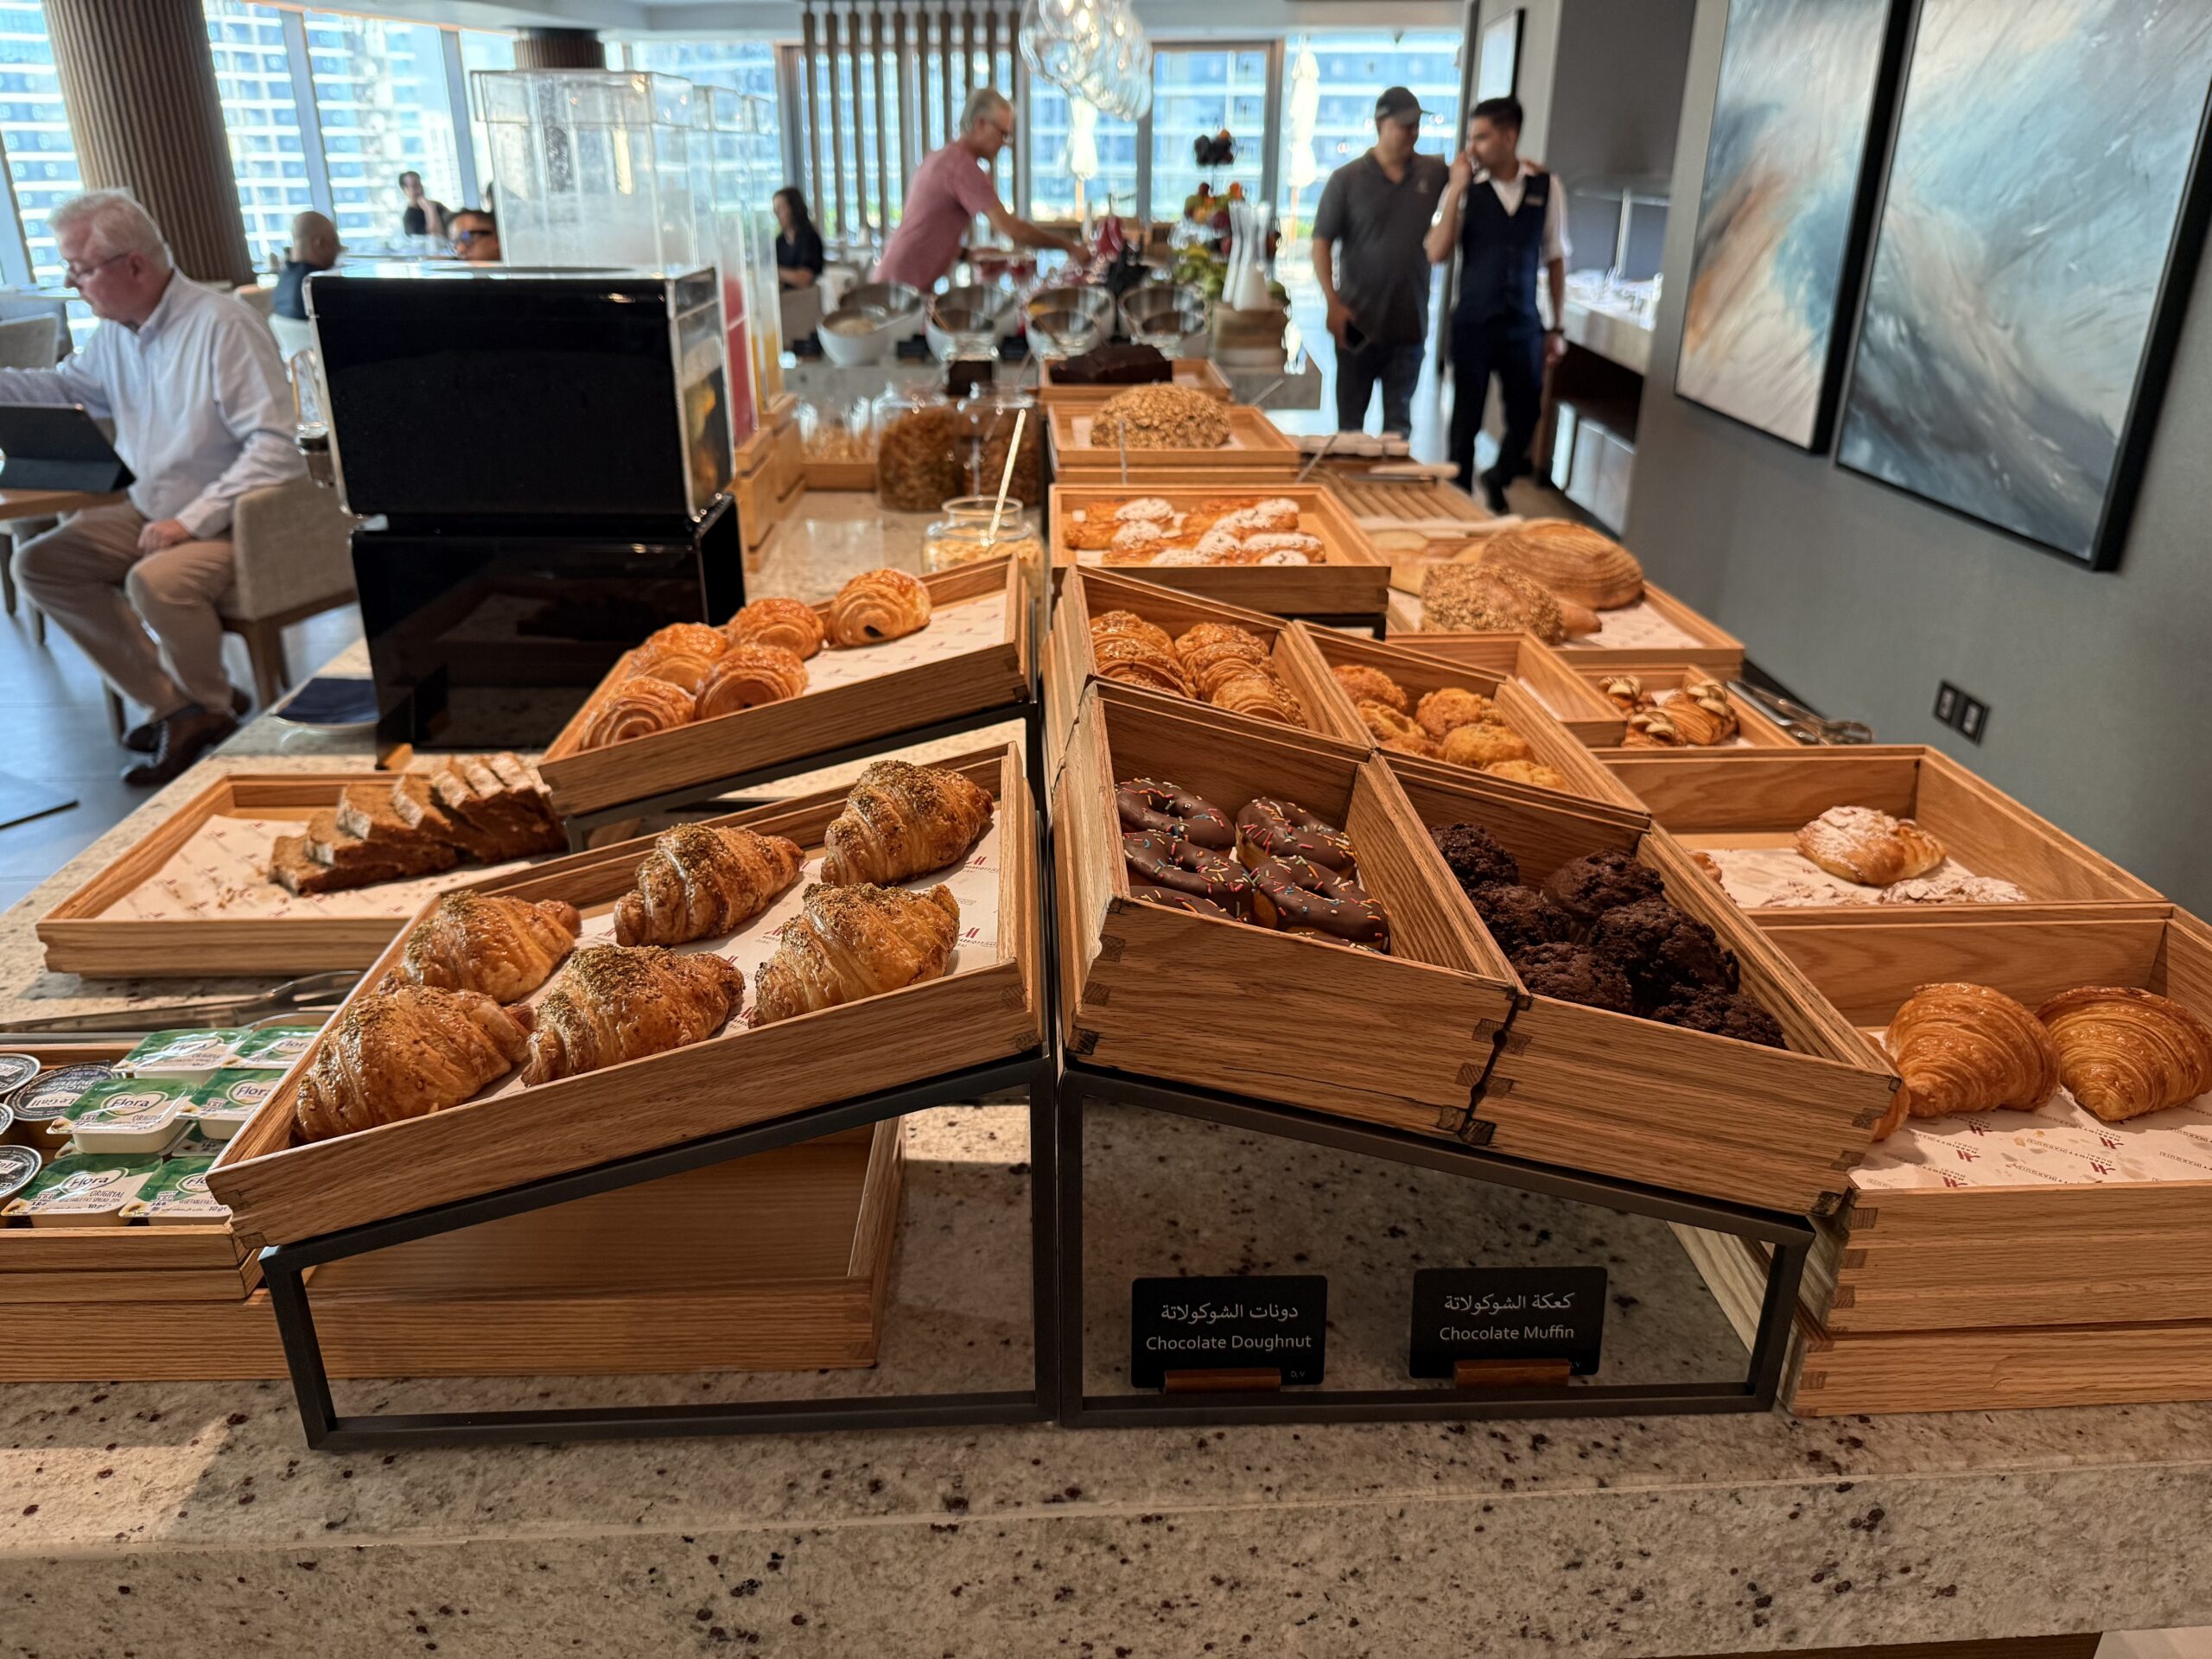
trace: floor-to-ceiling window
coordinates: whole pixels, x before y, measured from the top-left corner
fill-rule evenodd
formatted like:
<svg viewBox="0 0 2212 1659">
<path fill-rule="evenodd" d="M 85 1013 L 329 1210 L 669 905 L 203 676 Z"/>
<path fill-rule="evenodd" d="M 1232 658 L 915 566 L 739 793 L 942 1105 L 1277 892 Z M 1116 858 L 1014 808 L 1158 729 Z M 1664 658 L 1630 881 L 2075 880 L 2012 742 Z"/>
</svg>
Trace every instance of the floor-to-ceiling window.
<svg viewBox="0 0 2212 1659">
<path fill-rule="evenodd" d="M 31 273 L 41 283 L 59 283 L 62 263 L 46 221 L 52 207 L 82 188 L 81 175 L 64 106 L 41 4 L 35 0 L 0 0 L 0 144 L 4 144 Z"/>
<path fill-rule="evenodd" d="M 1084 209 L 1112 210 L 1131 217 L 1138 213 L 1138 124 L 1106 114 L 1071 99 L 1059 88 L 1033 77 L 1026 106 L 1018 111 L 1017 129 L 1029 147 L 1030 196 L 1027 216 L 1041 219 L 1072 219 Z"/>
<path fill-rule="evenodd" d="M 1225 195 L 1232 184 L 1241 185 L 1246 195 L 1257 199 L 1265 176 L 1267 85 L 1270 54 L 1264 45 L 1241 45 L 1226 48 L 1164 44 L 1157 47 L 1154 62 L 1154 97 L 1151 118 L 1151 214 L 1155 219 L 1179 218 L 1203 182 L 1217 195 Z M 1226 165 L 1201 166 L 1197 160 L 1196 141 L 1214 138 L 1225 130 L 1234 140 L 1235 161 Z"/>
<path fill-rule="evenodd" d="M 507 35 L 467 29 L 459 31 L 460 60 L 465 77 L 479 73 L 510 70 L 514 67 L 513 40 Z M 480 193 L 488 190 L 493 183 L 492 162 L 488 136 L 473 94 L 473 89 L 464 87 L 464 94 L 471 116 L 471 137 Z"/>
<path fill-rule="evenodd" d="M 305 16 L 307 48 L 330 180 L 334 218 L 342 238 L 359 246 L 389 242 L 401 236 L 404 200 L 397 181 L 402 170 L 417 171 L 429 196 L 456 208 L 465 201 L 440 30 L 433 26 L 337 13 L 309 11 Z"/>
<path fill-rule="evenodd" d="M 292 216 L 316 207 L 285 37 L 285 14 L 272 7 L 235 0 L 204 0 L 211 50 L 248 245 L 256 265 L 266 268 L 288 248 Z"/>
</svg>

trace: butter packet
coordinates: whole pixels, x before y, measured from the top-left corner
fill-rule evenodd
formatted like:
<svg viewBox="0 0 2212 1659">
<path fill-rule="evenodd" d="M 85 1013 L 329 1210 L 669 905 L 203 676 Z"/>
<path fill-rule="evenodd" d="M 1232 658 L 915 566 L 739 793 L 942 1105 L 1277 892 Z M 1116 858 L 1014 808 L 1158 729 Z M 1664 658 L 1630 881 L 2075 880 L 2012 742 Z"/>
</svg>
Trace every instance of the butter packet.
<svg viewBox="0 0 2212 1659">
<path fill-rule="evenodd" d="M 206 1135 L 224 1141 L 238 1133 L 281 1084 L 281 1074 L 272 1070 L 256 1070 L 236 1067 L 219 1070 L 194 1087 L 192 1101 L 185 1107 L 185 1116 L 196 1122 Z"/>
<path fill-rule="evenodd" d="M 43 1165 L 41 1155 L 34 1148 L 19 1145 L 0 1144 L 0 1206 L 3 1205 L 35 1180 Z"/>
<path fill-rule="evenodd" d="M 0 1209 L 0 1220 L 27 1220 L 31 1226 L 79 1227 L 114 1224 L 162 1164 L 158 1157 L 142 1154 L 95 1155 L 68 1154 L 52 1160 L 18 1197 Z"/>
<path fill-rule="evenodd" d="M 116 1065 L 118 1071 L 138 1077 L 206 1074 L 232 1063 L 238 1042 L 248 1033 L 237 1028 L 173 1029 L 154 1033 L 143 1039 Z"/>
<path fill-rule="evenodd" d="M 176 1139 L 197 1092 L 191 1082 L 172 1077 L 115 1078 L 96 1084 L 78 1097 L 67 1119 L 53 1125 L 54 1131 L 67 1130 L 78 1152 L 87 1154 L 160 1153 Z"/>
<path fill-rule="evenodd" d="M 226 1064 L 238 1067 L 284 1071 L 307 1053 L 322 1028 L 314 1025 L 285 1025 L 248 1029 L 239 1033 L 232 1058 Z"/>
<path fill-rule="evenodd" d="M 194 1224 L 219 1224 L 229 1218 L 229 1208 L 216 1200 L 207 1188 L 207 1173 L 214 1160 L 211 1154 L 168 1158 L 140 1189 L 137 1198 L 123 1207 L 119 1217 L 125 1222 L 143 1221 L 153 1225 Z"/>
</svg>

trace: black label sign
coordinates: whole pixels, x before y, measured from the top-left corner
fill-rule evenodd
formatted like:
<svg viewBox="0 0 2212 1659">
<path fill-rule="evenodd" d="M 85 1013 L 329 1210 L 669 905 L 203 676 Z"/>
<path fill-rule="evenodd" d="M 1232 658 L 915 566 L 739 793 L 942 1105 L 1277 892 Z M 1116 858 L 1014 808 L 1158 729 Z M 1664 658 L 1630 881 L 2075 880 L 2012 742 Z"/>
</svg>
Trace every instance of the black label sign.
<svg viewBox="0 0 2212 1659">
<path fill-rule="evenodd" d="M 1415 1377 L 1449 1377 L 1459 1359 L 1569 1359 L 1575 1375 L 1594 1374 L 1599 1361 L 1606 1294 L 1606 1271 L 1600 1268 L 1446 1268 L 1418 1270 L 1414 1275 L 1408 1374 Z"/>
<path fill-rule="evenodd" d="M 1269 1368 L 1281 1370 L 1284 1384 L 1319 1384 L 1323 1377 L 1325 1347 L 1327 1280 L 1320 1274 L 1240 1277 L 1143 1278 L 1133 1281 L 1131 1381 L 1136 1389 L 1160 1389 L 1167 1370 Z"/>
</svg>

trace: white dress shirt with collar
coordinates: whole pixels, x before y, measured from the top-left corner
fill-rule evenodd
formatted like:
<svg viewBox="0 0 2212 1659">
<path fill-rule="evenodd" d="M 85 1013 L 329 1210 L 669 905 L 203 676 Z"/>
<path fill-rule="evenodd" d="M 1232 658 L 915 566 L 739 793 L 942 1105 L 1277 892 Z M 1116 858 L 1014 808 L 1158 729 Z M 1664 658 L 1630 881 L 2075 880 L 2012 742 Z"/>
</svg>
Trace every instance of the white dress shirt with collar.
<svg viewBox="0 0 2212 1659">
<path fill-rule="evenodd" d="M 285 372 L 271 332 L 240 300 L 206 289 L 176 271 L 154 311 L 138 328 L 104 321 L 81 351 L 52 371 L 0 370 L 0 403 L 82 404 L 92 415 L 116 422 L 116 448 L 137 477 L 128 493 L 132 505 L 149 521 L 175 518 L 196 541 L 221 537 L 229 532 L 234 502 L 249 491 L 289 481 L 304 473 Z"/>
</svg>

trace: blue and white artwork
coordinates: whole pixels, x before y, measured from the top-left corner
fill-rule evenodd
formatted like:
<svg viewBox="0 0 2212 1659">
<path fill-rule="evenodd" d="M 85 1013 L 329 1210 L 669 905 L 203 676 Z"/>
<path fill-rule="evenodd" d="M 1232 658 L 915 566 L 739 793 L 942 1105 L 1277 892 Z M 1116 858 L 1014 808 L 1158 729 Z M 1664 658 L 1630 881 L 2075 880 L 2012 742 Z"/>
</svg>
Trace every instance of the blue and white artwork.
<svg viewBox="0 0 2212 1659">
<path fill-rule="evenodd" d="M 2130 421 L 2138 461 L 2155 411 L 2138 392 L 2171 260 L 2194 261 L 2177 233 L 2212 77 L 2212 6 L 2204 0 L 1923 0 L 1839 447 L 1843 464 L 2075 558 L 2103 566 L 2114 560 L 2131 486 Z"/>
<path fill-rule="evenodd" d="M 1732 0 L 1728 13 L 1675 385 L 1679 394 L 1805 448 L 1825 448 L 1840 365 L 1835 363 L 1834 332 L 1849 281 L 1868 130 L 1881 73 L 1891 0 Z"/>
</svg>

